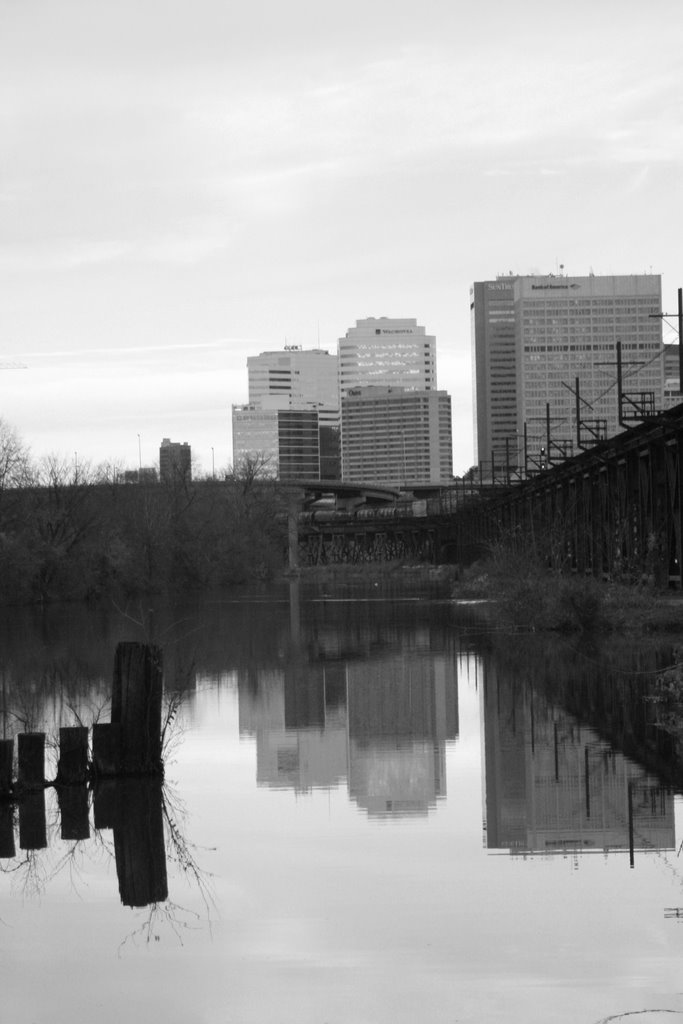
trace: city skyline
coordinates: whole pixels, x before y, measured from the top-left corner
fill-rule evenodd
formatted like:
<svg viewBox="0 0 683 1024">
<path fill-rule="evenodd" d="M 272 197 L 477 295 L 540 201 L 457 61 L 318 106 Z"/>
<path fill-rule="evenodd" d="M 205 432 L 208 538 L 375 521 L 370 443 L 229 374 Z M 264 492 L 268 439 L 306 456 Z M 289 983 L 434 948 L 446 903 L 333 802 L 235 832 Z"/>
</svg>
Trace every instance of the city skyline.
<svg viewBox="0 0 683 1024">
<path fill-rule="evenodd" d="M 673 225 L 680 203 L 682 73 L 676 42 L 683 13 L 658 0 L 646 8 L 631 2 L 614 11 L 583 1 L 559 11 L 529 0 L 522 7 L 500 3 L 464 12 L 437 0 L 423 13 L 404 3 L 353 4 L 334 12 L 297 0 L 285 9 L 272 4 L 227 9 L 213 0 L 171 5 L 160 19 L 152 0 L 110 9 L 69 0 L 57 9 L 40 0 L 32 5 L 3 4 L 0 12 L 1 150 L 0 361 L 25 363 L 26 369 L 0 370 L 0 415 L 15 427 L 37 458 L 53 451 L 82 462 L 115 459 L 130 467 L 152 463 L 162 437 L 186 438 L 205 472 L 231 462 L 230 406 L 245 399 L 247 357 L 290 343 L 332 350 L 349 325 L 362 317 L 414 317 L 436 337 L 440 387 L 453 397 L 454 473 L 464 473 L 474 458 L 469 286 L 503 273 L 633 274 L 661 273 L 663 311 L 673 312 L 682 278 Z"/>
</svg>

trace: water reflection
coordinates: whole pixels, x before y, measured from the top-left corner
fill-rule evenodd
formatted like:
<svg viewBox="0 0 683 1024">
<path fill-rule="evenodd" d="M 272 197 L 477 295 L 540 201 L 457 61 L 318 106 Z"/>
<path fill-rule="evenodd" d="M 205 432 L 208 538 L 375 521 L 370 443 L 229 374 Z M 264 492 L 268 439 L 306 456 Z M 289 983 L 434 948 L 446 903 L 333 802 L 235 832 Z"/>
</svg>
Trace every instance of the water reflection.
<svg viewBox="0 0 683 1024">
<path fill-rule="evenodd" d="M 412 629 L 398 629 L 394 618 L 383 624 L 376 608 L 369 609 L 367 602 L 322 602 L 309 606 L 306 628 L 302 630 L 298 591 L 295 587 L 291 605 L 291 651 L 284 668 L 261 671 L 256 678 L 239 676 L 239 732 L 256 737 L 258 784 L 304 792 L 347 783 L 349 795 L 370 816 L 425 815 L 446 792 L 445 741 L 457 738 L 458 720 L 456 661 L 452 642 L 413 614 Z"/>
<path fill-rule="evenodd" d="M 20 877 L 24 874 L 26 891 L 42 889 L 36 880 L 40 877 L 45 884 L 76 859 L 99 856 L 104 849 L 114 858 L 121 904 L 133 908 L 156 906 L 168 900 L 167 860 L 168 856 L 200 890 L 205 906 L 210 902 L 207 880 L 195 857 L 195 852 L 182 827 L 182 806 L 163 783 L 153 778 L 125 778 L 103 782 L 90 791 L 85 785 L 59 787 L 55 791 L 58 812 L 51 817 L 46 809 L 53 791 L 43 790 L 27 794 L 16 804 L 0 804 L 0 871 Z M 16 833 L 17 819 L 21 856 L 17 857 Z M 92 809 L 94 829 L 89 824 Z"/>
<path fill-rule="evenodd" d="M 95 795 L 95 813 L 101 828 L 112 828 L 116 867 L 121 901 L 125 906 L 138 907 L 165 901 L 168 896 L 164 834 L 162 785 L 156 780 L 123 779 L 105 783 L 97 788 Z"/>
<path fill-rule="evenodd" d="M 483 660 L 482 708 L 484 721 L 486 846 L 490 849 L 505 849 L 514 854 L 562 854 L 628 852 L 632 866 L 637 851 L 675 849 L 674 796 L 669 782 L 680 770 L 671 736 L 664 735 L 649 719 L 647 697 L 657 675 L 657 654 L 652 649 L 647 660 L 641 650 L 628 666 L 611 651 L 594 660 L 567 648 L 560 653 L 550 645 L 528 644 L 520 660 L 521 651 L 488 651 Z M 624 749 L 638 751 L 641 763 L 625 755 Z"/>
<path fill-rule="evenodd" d="M 388 655 L 370 662 L 307 664 L 261 675 L 255 692 L 243 683 L 239 690 L 239 717 L 241 734 L 256 736 L 258 784 L 307 791 L 316 788 L 330 788 L 347 781 L 350 796 L 371 815 L 425 814 L 445 792 L 445 741 L 457 737 L 457 678 L 455 662 L 443 656 L 426 657 Z"/>
</svg>

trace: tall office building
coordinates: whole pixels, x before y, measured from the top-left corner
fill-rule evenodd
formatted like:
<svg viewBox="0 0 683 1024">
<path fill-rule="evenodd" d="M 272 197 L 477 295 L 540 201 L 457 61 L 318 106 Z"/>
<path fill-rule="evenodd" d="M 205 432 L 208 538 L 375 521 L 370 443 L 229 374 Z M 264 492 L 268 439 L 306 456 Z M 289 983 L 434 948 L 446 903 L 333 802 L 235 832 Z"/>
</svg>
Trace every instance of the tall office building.
<svg viewBox="0 0 683 1024">
<path fill-rule="evenodd" d="M 339 341 L 340 390 L 342 413 L 342 478 L 353 482 L 382 483 L 393 486 L 444 484 L 452 479 L 452 444 L 450 396 L 437 390 L 435 338 L 413 319 L 396 319 L 383 317 L 358 320 Z"/>
<path fill-rule="evenodd" d="M 430 390 L 436 388 L 436 361 L 435 338 L 426 334 L 424 327 L 418 326 L 415 319 L 394 319 L 383 317 L 358 320 L 355 327 L 349 329 L 344 337 L 339 339 L 339 364 L 340 394 L 343 399 L 350 389 L 373 385 L 401 387 L 413 390 Z"/>
<path fill-rule="evenodd" d="M 165 437 L 161 442 L 159 454 L 159 474 L 161 481 L 167 483 L 177 481 L 187 482 L 191 481 L 191 446 L 186 442 L 173 442 Z"/>
<path fill-rule="evenodd" d="M 257 405 L 266 397 L 279 397 L 285 399 L 287 404 L 293 407 L 314 403 L 324 412 L 339 413 L 338 357 L 322 349 L 305 350 L 298 346 L 285 346 L 283 351 L 268 351 L 247 359 L 249 403 Z"/>
<path fill-rule="evenodd" d="M 268 471 L 282 480 L 304 479 L 338 479 L 340 472 L 338 357 L 320 349 L 304 350 L 298 346 L 285 346 L 284 350 L 264 352 L 247 360 L 249 400 L 245 406 L 233 406 L 233 463 L 238 466 L 247 457 L 257 456 L 267 463 Z"/>
<path fill-rule="evenodd" d="M 350 389 L 342 401 L 342 477 L 346 482 L 373 483 L 408 489 L 415 485 L 444 485 L 452 481 L 452 437 L 450 396 L 442 391 L 408 390 L 404 388 L 372 386 Z"/>
<path fill-rule="evenodd" d="M 678 344 L 664 344 L 664 408 L 669 409 L 680 404 L 683 399 L 680 387 L 681 380 L 679 346 Z"/>
<path fill-rule="evenodd" d="M 233 454 L 233 464 L 238 470 L 248 459 L 257 460 L 261 475 L 287 482 L 298 480 L 317 480 L 321 478 L 321 462 L 320 423 L 317 408 L 280 408 L 276 402 L 269 405 L 267 398 L 262 405 L 232 405 Z"/>
<path fill-rule="evenodd" d="M 585 424 L 584 437 L 589 441 L 592 430 L 608 437 L 620 432 L 617 378 L 617 342 L 621 342 L 622 364 L 622 392 L 633 397 L 636 405 L 651 396 L 656 410 L 662 409 L 664 380 L 661 321 L 654 315 L 661 312 L 661 278 L 657 275 L 603 276 L 508 276 L 474 284 L 471 290 L 476 461 L 488 462 L 492 457 L 501 464 L 506 457 L 519 461 L 526 426 L 528 449 L 534 453 L 547 446 L 548 423 L 553 446 L 577 450 L 577 378 L 579 386 L 579 422 Z M 634 406 L 625 401 L 625 410 L 634 413 Z"/>
</svg>

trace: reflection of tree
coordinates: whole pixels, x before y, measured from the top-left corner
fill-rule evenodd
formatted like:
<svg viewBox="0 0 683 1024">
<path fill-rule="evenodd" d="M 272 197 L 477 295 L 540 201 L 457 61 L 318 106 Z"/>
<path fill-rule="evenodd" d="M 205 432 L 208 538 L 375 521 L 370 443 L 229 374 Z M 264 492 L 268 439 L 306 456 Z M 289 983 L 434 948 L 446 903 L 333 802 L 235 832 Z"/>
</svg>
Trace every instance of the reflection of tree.
<svg viewBox="0 0 683 1024">
<path fill-rule="evenodd" d="M 115 858 L 121 903 L 138 911 L 146 909 L 141 922 L 122 943 L 122 947 L 130 941 L 159 941 L 163 931 L 168 930 L 182 943 L 185 931 L 200 927 L 203 915 L 168 898 L 167 862 L 171 863 L 199 894 L 209 927 L 215 905 L 210 879 L 199 863 L 199 849 L 188 840 L 185 829 L 187 813 L 178 795 L 155 779 L 118 779 L 92 791 L 79 786 L 63 787 L 85 797 L 91 791 L 94 798 L 95 826 L 92 839 L 64 842 L 55 858 L 48 848 L 21 849 L 19 857 L 14 855 L 14 844 L 4 846 L 4 859 L 0 859 L 0 873 L 10 878 L 12 890 L 26 899 L 40 898 L 57 877 L 67 875 L 74 892 L 79 893 L 85 882 L 88 866 Z M 50 838 L 55 840 L 61 819 L 55 803 L 47 816 Z M 9 804 L 5 808 L 10 830 L 14 827 L 15 809 Z M 45 821 L 45 792 L 36 795 L 42 804 L 42 816 Z M 27 808 L 23 800 L 19 807 L 19 817 Z"/>
<path fill-rule="evenodd" d="M 212 911 L 216 908 L 209 874 L 201 868 L 197 859 L 198 848 L 188 841 L 183 827 L 186 817 L 186 809 L 178 796 L 169 786 L 164 786 L 161 792 L 161 807 L 164 829 L 165 850 L 168 861 L 176 865 L 189 884 L 197 889 L 206 913 L 206 920 L 210 929 Z M 201 918 L 199 913 L 168 899 L 153 902 L 148 905 L 139 925 L 120 943 L 119 956 L 127 944 L 160 942 L 164 931 L 169 931 L 182 945 L 184 933 L 199 927 Z"/>
<path fill-rule="evenodd" d="M 212 909 L 215 905 L 212 887 L 210 881 L 211 876 L 200 867 L 197 859 L 198 847 L 188 841 L 184 828 L 187 816 L 186 808 L 177 793 L 170 786 L 165 786 L 162 792 L 163 802 L 162 806 L 165 826 L 166 851 L 168 859 L 177 866 L 189 883 L 197 888 L 209 918 Z"/>
<path fill-rule="evenodd" d="M 12 889 L 21 893 L 22 897 L 27 900 L 39 898 L 43 894 L 52 875 L 48 868 L 48 861 L 38 850 L 27 850 L 22 852 L 22 856 L 9 863 L 1 862 L 0 867 L 0 872 L 10 878 Z"/>
<path fill-rule="evenodd" d="M 125 947 L 130 944 L 160 942 L 164 930 L 171 930 L 182 946 L 184 931 L 198 926 L 200 919 L 199 914 L 182 907 L 170 901 L 162 903 L 153 903 L 147 908 L 147 912 L 139 926 L 127 935 L 119 945 L 119 956 L 123 953 Z"/>
</svg>

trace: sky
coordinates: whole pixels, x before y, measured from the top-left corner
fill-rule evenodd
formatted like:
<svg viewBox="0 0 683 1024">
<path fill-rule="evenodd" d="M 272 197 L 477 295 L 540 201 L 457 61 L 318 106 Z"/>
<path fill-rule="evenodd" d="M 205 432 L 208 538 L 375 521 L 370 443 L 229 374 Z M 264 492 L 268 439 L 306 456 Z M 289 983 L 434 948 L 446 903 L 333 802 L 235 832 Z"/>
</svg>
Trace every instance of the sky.
<svg viewBox="0 0 683 1024">
<path fill-rule="evenodd" d="M 452 396 L 454 471 L 462 474 L 474 460 L 469 287 L 502 273 L 661 273 L 664 312 L 675 312 L 677 290 L 683 283 L 680 239 L 683 169 L 683 5 L 666 0 L 577 0 L 565 6 L 532 0 L 465 5 L 448 0 L 347 0 L 343 5 L 310 0 L 116 0 L 0 0 L 0 416 L 17 430 L 37 460 L 52 453 L 80 463 L 156 464 L 161 438 L 188 442 L 205 473 L 232 462 L 231 404 L 247 401 L 246 357 L 291 344 L 335 350 L 338 337 L 367 316 L 413 317 L 436 337 L 438 385 Z"/>
</svg>

